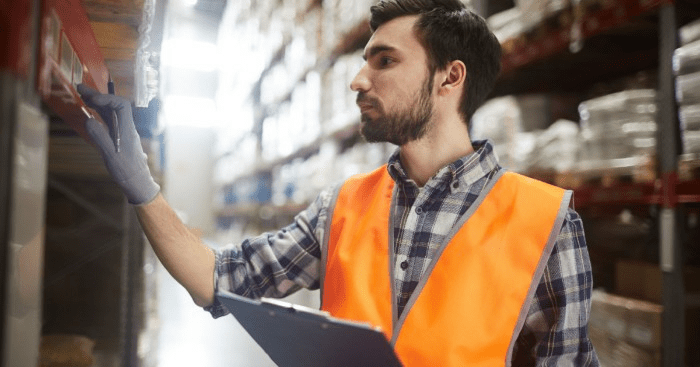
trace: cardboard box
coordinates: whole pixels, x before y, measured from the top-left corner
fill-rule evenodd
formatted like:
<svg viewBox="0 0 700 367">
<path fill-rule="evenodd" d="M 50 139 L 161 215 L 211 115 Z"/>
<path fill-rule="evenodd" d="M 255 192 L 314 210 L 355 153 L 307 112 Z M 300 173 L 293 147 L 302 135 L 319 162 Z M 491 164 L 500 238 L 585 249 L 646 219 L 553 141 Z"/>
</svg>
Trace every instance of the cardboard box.
<svg viewBox="0 0 700 367">
<path fill-rule="evenodd" d="M 615 279 L 615 293 L 621 295 L 632 298 L 645 300 L 657 303 L 662 303 L 662 274 L 658 264 L 644 262 L 632 260 L 623 259 L 616 262 Z M 700 268 L 686 266 L 684 269 L 684 286 L 686 293 L 692 294 L 696 294 L 700 293 Z"/>
<path fill-rule="evenodd" d="M 662 336 L 662 318 L 663 306 L 654 303 L 628 298 L 595 290 L 592 296 L 591 316 L 588 327 L 598 335 L 605 335 L 616 343 L 622 342 L 651 352 L 660 351 Z"/>
<path fill-rule="evenodd" d="M 94 365 L 93 349 L 95 345 L 95 341 L 84 336 L 78 335 L 44 335 L 41 340 L 40 353 L 38 367 L 88 367 Z"/>
<path fill-rule="evenodd" d="M 599 358 L 601 365 L 607 367 L 654 367 L 661 366 L 662 316 L 662 306 L 648 302 L 636 300 L 606 293 L 595 289 L 592 296 L 591 315 L 589 325 L 590 337 Z"/>
<path fill-rule="evenodd" d="M 622 259 L 617 262 L 615 273 L 616 293 L 627 297 L 645 300 L 660 304 L 662 303 L 662 288 L 663 278 L 658 264 Z M 696 302 L 688 302 L 685 308 L 685 329 L 686 361 L 692 366 L 700 365 L 700 349 L 694 347 L 700 339 L 700 305 Z M 697 298 L 697 294 L 700 294 L 700 268 L 685 266 L 684 271 L 684 286 L 686 294 L 690 299 Z"/>
<path fill-rule="evenodd" d="M 628 367 L 632 366 L 639 367 L 652 367 L 661 366 L 661 354 L 660 350 L 649 350 L 637 347 L 623 341 L 613 338 L 603 330 L 596 328 L 590 328 L 590 337 L 596 350 L 601 367 Z"/>
</svg>

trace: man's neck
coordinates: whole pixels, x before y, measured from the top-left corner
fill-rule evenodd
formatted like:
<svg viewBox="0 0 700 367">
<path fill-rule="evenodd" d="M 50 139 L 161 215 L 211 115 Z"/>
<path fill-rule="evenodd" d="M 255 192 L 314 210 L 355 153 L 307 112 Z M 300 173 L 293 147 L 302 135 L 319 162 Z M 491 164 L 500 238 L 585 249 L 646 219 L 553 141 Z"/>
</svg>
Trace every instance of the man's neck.
<svg viewBox="0 0 700 367">
<path fill-rule="evenodd" d="M 400 155 L 402 164 L 407 173 L 408 177 L 416 182 L 420 188 L 442 168 L 460 158 L 472 153 L 474 150 L 468 133 L 466 128 L 453 128 L 443 125 L 442 130 L 438 127 L 419 140 L 413 141 L 401 146 Z"/>
</svg>

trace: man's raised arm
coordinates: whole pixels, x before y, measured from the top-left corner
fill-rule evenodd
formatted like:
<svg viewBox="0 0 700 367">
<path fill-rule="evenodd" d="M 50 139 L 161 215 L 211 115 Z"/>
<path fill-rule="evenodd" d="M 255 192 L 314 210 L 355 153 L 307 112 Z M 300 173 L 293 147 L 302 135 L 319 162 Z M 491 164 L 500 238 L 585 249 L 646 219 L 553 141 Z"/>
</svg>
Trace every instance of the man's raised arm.
<svg viewBox="0 0 700 367">
<path fill-rule="evenodd" d="M 188 290 L 197 305 L 206 306 L 212 303 L 214 299 L 213 275 L 215 260 L 214 253 L 187 229 L 160 193 L 160 187 L 153 179 L 147 164 L 147 158 L 141 146 L 140 138 L 135 128 L 130 102 L 121 97 L 108 94 L 102 94 L 84 85 L 78 85 L 78 91 L 86 104 L 97 111 L 106 123 L 110 125 L 109 128 L 94 119 L 87 119 L 86 130 L 102 156 L 108 170 L 114 179 L 119 185 L 130 203 L 135 205 L 141 225 L 157 256 L 171 275 Z M 116 136 L 115 126 L 118 130 L 122 139 L 118 150 L 111 136 Z M 115 113 L 119 123 L 115 124 L 112 117 Z"/>
<path fill-rule="evenodd" d="M 214 285 L 213 276 L 215 261 L 215 256 L 212 250 L 201 242 L 180 220 L 162 195 L 158 194 L 155 199 L 148 204 L 136 207 L 139 221 L 157 256 L 171 275 L 182 285 L 187 289 L 196 304 L 202 307 L 212 304 L 214 300 Z"/>
</svg>

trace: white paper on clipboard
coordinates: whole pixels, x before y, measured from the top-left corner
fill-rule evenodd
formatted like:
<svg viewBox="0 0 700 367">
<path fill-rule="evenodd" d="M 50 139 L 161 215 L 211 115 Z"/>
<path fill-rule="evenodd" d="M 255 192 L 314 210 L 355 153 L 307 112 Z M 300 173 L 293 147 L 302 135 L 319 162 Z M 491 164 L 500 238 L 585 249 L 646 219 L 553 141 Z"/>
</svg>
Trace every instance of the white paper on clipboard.
<svg viewBox="0 0 700 367">
<path fill-rule="evenodd" d="M 253 300 L 230 293 L 218 293 L 217 298 L 230 312 L 279 367 L 344 367 L 373 366 L 400 367 L 401 364 L 384 334 L 379 330 L 368 325 L 335 318 L 322 311 L 275 300 Z"/>
</svg>

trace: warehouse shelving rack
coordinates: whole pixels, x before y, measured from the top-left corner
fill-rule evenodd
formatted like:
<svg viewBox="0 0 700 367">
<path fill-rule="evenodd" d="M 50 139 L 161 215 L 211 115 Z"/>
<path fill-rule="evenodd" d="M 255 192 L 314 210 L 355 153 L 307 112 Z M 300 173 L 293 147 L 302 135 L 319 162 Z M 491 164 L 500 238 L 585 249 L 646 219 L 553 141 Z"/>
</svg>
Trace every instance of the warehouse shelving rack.
<svg viewBox="0 0 700 367">
<path fill-rule="evenodd" d="M 302 72 L 300 77 L 292 83 L 290 89 L 275 101 L 267 104 L 261 102 L 260 94 L 263 79 L 275 66 L 284 61 L 285 53 L 291 41 L 290 37 L 285 38 L 281 45 L 273 52 L 269 63 L 261 73 L 257 83 L 253 85 L 250 96 L 256 110 L 252 132 L 261 146 L 264 120 L 277 112 L 278 106 L 291 100 L 293 88 L 305 81 L 310 72 L 323 72 L 329 70 L 340 57 L 362 48 L 371 36 L 368 19 L 362 19 L 353 26 L 324 54 L 319 56 L 316 63 Z M 248 172 L 238 175 L 235 180 L 219 188 L 225 197 L 231 192 L 233 187 L 244 182 L 267 180 L 274 169 L 298 159 L 306 159 L 318 153 L 324 143 L 330 141 L 336 141 L 345 146 L 353 145 L 359 138 L 359 119 L 347 125 L 322 133 L 319 137 L 288 155 L 269 162 L 264 162 Z M 277 218 L 283 221 L 287 220 L 304 208 L 307 204 L 287 203 L 280 205 L 275 205 L 265 202 L 243 204 L 226 204 L 217 213 L 218 222 L 228 224 L 237 218 L 255 218 L 255 222 L 261 217 L 261 213 L 272 213 Z M 296 21 L 300 22 L 313 11 L 323 7 L 322 0 L 310 0 L 302 13 L 297 15 Z"/>
<path fill-rule="evenodd" d="M 127 202 L 118 186 L 106 175 L 104 168 L 87 164 L 81 168 L 73 163 L 68 170 L 55 162 L 64 159 L 85 163 L 91 161 L 98 165 L 101 159 L 96 151 L 88 152 L 83 149 L 67 153 L 50 147 L 47 190 L 46 259 L 44 266 L 44 292 L 43 329 L 48 334 L 78 334 L 88 336 L 96 341 L 95 357 L 102 363 L 117 363 L 125 365 L 140 365 L 138 346 L 139 335 L 147 321 L 146 298 L 145 294 L 153 285 L 143 270 L 146 264 L 155 264 L 155 258 L 146 248 L 146 242 L 137 220 L 135 212 Z M 61 121 L 53 121 L 48 140 L 65 138 L 67 126 Z M 90 149 L 89 144 L 72 132 L 69 137 L 78 145 Z"/>
<path fill-rule="evenodd" d="M 578 210 L 596 209 L 609 210 L 628 206 L 646 207 L 653 206 L 658 209 L 659 247 L 659 262 L 663 278 L 662 295 L 664 313 L 662 329 L 662 366 L 685 366 L 685 303 L 697 299 L 697 295 L 685 295 L 682 273 L 683 267 L 681 236 L 683 231 L 680 221 L 683 205 L 700 203 L 700 180 L 696 175 L 679 180 L 680 127 L 676 102 L 672 62 L 673 52 L 678 47 L 677 37 L 679 12 L 675 2 L 670 0 L 616 0 L 612 1 L 585 1 L 550 18 L 529 34 L 504 42 L 503 73 L 493 95 L 499 95 L 535 92 L 567 91 L 627 73 L 656 67 L 658 75 L 657 104 L 657 148 L 653 180 L 631 182 L 616 180 L 604 185 L 600 183 L 588 183 L 575 187 L 575 203 Z M 633 40 L 629 49 L 598 54 L 582 50 L 580 54 L 569 51 L 569 47 L 574 41 L 571 30 L 577 23 L 581 26 L 581 42 L 586 42 L 600 35 L 606 34 L 631 40 L 634 34 L 642 33 L 641 40 Z M 580 71 L 577 76 L 566 72 L 573 69 L 573 65 L 578 65 Z M 687 163 L 697 167 L 697 160 L 692 159 Z"/>
<path fill-rule="evenodd" d="M 63 121 L 58 123 L 60 112 L 67 112 L 44 101 L 37 89 L 37 80 L 42 80 L 41 54 L 48 45 L 41 32 L 49 6 L 57 5 L 52 1 L 14 1 L 9 8 L 4 7 L 0 18 L 3 28 L 3 55 L 0 59 L 0 166 L 3 172 L 0 181 L 1 210 L 0 233 L 3 248 L 0 257 L 0 288 L 5 296 L 0 296 L 1 326 L 0 366 L 37 365 L 41 334 L 82 335 L 78 338 L 67 337 L 62 340 L 86 340 L 83 335 L 97 340 L 103 365 L 138 365 L 137 343 L 140 330 L 142 256 L 144 240 L 135 216 L 118 188 L 99 171 L 82 165 L 93 159 L 101 161 L 97 152 Z M 81 5 L 60 1 L 63 29 L 70 28 L 72 32 L 60 42 L 70 41 L 79 48 L 67 61 L 80 54 L 82 61 L 91 57 L 89 67 L 105 71 L 101 54 L 95 50 L 89 22 Z M 76 149 L 76 145 L 58 147 L 51 144 L 55 130 L 50 127 L 59 124 L 63 139 L 67 131 L 82 148 Z M 15 244 L 11 228 L 32 228 L 36 225 L 39 230 L 36 238 L 22 238 Z M 21 181 L 28 178 L 42 191 L 28 196 Z M 22 131 L 32 137 L 30 150 L 23 148 Z M 59 75 L 55 86 L 66 89 L 71 84 Z M 19 244 L 23 253 L 37 256 L 24 259 L 14 255 Z M 34 173 L 28 176 L 20 172 L 30 170 Z M 56 212 L 57 205 L 68 210 Z M 61 26 L 53 28 L 58 36 Z M 12 212 L 12 205 L 22 210 Z M 41 197 L 41 205 L 33 201 Z M 16 172 L 14 167 L 26 167 Z M 36 166 L 41 161 L 47 166 Z M 82 168 L 82 175 L 75 174 Z M 73 72 L 81 70 L 77 65 Z"/>
<path fill-rule="evenodd" d="M 651 168 L 653 174 L 651 179 L 640 181 L 614 180 L 610 183 L 588 182 L 574 186 L 576 210 L 599 209 L 613 211 L 623 207 L 658 208 L 660 265 L 663 276 L 663 366 L 684 366 L 684 306 L 686 302 L 698 299 L 698 295 L 685 295 L 682 274 L 683 264 L 680 238 L 683 230 L 679 220 L 683 206 L 700 204 L 700 178 L 697 174 L 698 159 L 690 157 L 683 162 L 693 167 L 690 176 L 679 175 L 680 137 L 672 67 L 672 56 L 677 44 L 678 25 L 700 16 L 696 8 L 686 13 L 687 4 L 678 4 L 671 0 L 584 0 L 547 17 L 533 29 L 503 42 L 502 73 L 490 97 L 514 94 L 568 92 L 638 71 L 656 69 L 658 78 L 658 129 L 656 157 Z M 357 138 L 357 123 L 331 134 L 327 134 L 295 152 L 243 175 L 239 179 L 255 177 L 299 158 L 303 159 L 316 153 L 323 142 L 329 140 L 352 140 Z M 321 59 L 311 70 L 323 70 L 330 67 L 338 56 L 361 48 L 371 36 L 366 18 L 352 28 L 336 45 L 331 55 Z M 227 205 L 219 213 L 219 220 L 258 215 L 260 209 L 284 216 L 294 215 L 303 206 L 287 204 L 280 206 L 266 203 L 251 206 Z M 533 177 L 560 184 L 568 181 L 556 176 L 531 173 Z M 569 48 L 575 41 L 587 45 L 574 53 Z M 256 120 L 256 133 L 261 131 L 263 117 Z M 272 61 L 277 62 L 282 58 L 283 46 Z M 579 27 L 580 40 L 572 32 L 573 27 Z M 617 48 L 610 47 L 610 39 L 623 42 L 616 42 Z M 321 2 L 310 2 L 310 10 Z M 259 83 L 253 93 L 259 93 Z M 571 73 L 574 68 L 582 72 Z"/>
</svg>

